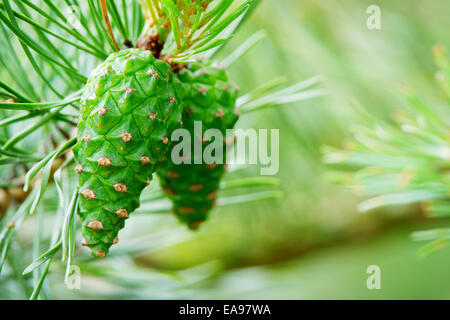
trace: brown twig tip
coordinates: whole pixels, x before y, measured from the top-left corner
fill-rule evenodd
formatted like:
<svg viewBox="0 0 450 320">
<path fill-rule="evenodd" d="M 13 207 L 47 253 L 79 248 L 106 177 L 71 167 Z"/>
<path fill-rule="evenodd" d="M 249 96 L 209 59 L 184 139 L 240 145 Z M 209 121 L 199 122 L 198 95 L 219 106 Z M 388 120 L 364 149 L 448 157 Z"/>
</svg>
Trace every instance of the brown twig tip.
<svg viewBox="0 0 450 320">
<path fill-rule="evenodd" d="M 77 174 L 81 174 L 83 170 L 83 168 L 81 164 L 77 164 L 76 168 L 75 166 L 75 171 Z"/>
<path fill-rule="evenodd" d="M 173 103 L 175 102 L 175 98 L 172 96 L 170 96 L 169 99 L 170 102 Z"/>
<path fill-rule="evenodd" d="M 157 113 L 150 112 L 148 115 L 151 120 L 155 120 L 157 116 Z"/>
<path fill-rule="evenodd" d="M 128 213 L 126 209 L 122 208 L 117 210 L 116 209 L 115 214 L 120 218 L 128 218 Z"/>
<path fill-rule="evenodd" d="M 132 140 L 132 138 L 133 138 L 131 133 L 125 132 L 124 131 L 121 135 L 121 139 L 126 143 Z"/>
<path fill-rule="evenodd" d="M 201 184 L 194 184 L 189 186 L 189 190 L 195 192 L 202 190 L 204 186 Z"/>
<path fill-rule="evenodd" d="M 81 242 L 81 245 L 84 246 L 88 246 L 89 244 L 85 238 L 83 238 Z"/>
<path fill-rule="evenodd" d="M 117 244 L 119 242 L 119 238 L 116 236 L 113 240 L 112 244 Z"/>
<path fill-rule="evenodd" d="M 105 251 L 104 251 L 100 249 L 101 250 L 98 250 L 95 254 L 96 256 L 100 258 L 104 258 L 106 255 Z"/>
<path fill-rule="evenodd" d="M 101 230 L 105 229 L 104 228 L 104 227 L 102 222 L 97 220 L 93 220 L 89 222 L 88 227 L 89 228 L 96 231 Z"/>
<path fill-rule="evenodd" d="M 82 140 L 86 143 L 87 143 L 91 140 L 90 139 L 89 135 L 84 135 L 86 136 L 83 136 Z"/>
<path fill-rule="evenodd" d="M 147 177 L 146 186 L 149 186 L 150 184 L 150 177 Z"/>
<path fill-rule="evenodd" d="M 126 185 L 122 183 L 117 183 L 113 185 L 114 188 L 116 192 L 123 193 L 127 193 L 128 191 L 128 189 Z"/>
<path fill-rule="evenodd" d="M 162 140 L 162 141 L 164 144 L 168 144 L 169 143 L 169 139 L 167 137 L 163 137 Z"/>
<path fill-rule="evenodd" d="M 179 209 L 180 213 L 185 214 L 191 214 L 196 212 L 195 208 L 191 207 L 180 207 Z"/>
<path fill-rule="evenodd" d="M 100 108 L 98 111 L 98 115 L 101 116 L 105 115 L 110 108 Z"/>
<path fill-rule="evenodd" d="M 137 43 L 136 46 L 141 49 L 147 51 L 151 51 L 154 57 L 158 59 L 160 56 L 164 45 L 163 41 L 160 41 L 160 36 L 158 35 L 152 35 L 144 34 L 139 38 Z"/>
<path fill-rule="evenodd" d="M 98 165 L 101 167 L 108 167 L 112 165 L 112 163 L 110 159 L 105 157 L 103 157 L 98 160 Z"/>
<path fill-rule="evenodd" d="M 15 227 L 15 222 L 13 221 L 9 221 L 7 224 L 7 228 L 10 229 L 16 228 Z"/>
<path fill-rule="evenodd" d="M 151 162 L 149 158 L 150 157 L 144 156 L 143 155 L 140 159 L 141 164 L 144 165 L 149 164 Z"/>
<path fill-rule="evenodd" d="M 11 201 L 11 197 L 9 193 L 4 189 L 0 188 L 0 220 L 3 215 L 8 209 L 10 205 Z"/>
<path fill-rule="evenodd" d="M 81 192 L 81 195 L 85 197 L 86 199 L 91 200 L 96 198 L 95 192 L 93 190 L 89 189 L 86 189 Z"/>
</svg>

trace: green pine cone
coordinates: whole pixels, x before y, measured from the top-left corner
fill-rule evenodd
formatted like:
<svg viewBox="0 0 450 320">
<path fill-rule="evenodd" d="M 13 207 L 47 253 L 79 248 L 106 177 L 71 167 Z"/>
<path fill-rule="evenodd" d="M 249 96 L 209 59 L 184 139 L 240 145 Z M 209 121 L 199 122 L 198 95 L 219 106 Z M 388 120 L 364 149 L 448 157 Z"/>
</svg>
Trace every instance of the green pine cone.
<svg viewBox="0 0 450 320">
<path fill-rule="evenodd" d="M 142 191 L 149 183 L 157 163 L 161 161 L 170 147 L 169 139 L 173 131 L 180 126 L 182 113 L 181 104 L 183 97 L 183 86 L 174 74 L 170 65 L 154 58 L 150 51 L 143 51 L 139 49 L 128 49 L 113 54 L 91 74 L 84 91 L 78 127 L 78 141 L 73 151 L 78 164 L 75 171 L 79 174 L 79 188 L 80 192 L 79 211 L 82 222 L 83 245 L 89 246 L 95 256 L 104 257 L 112 244 L 118 243 L 118 231 L 124 227 L 125 220 L 139 205 L 139 198 Z"/>
<path fill-rule="evenodd" d="M 225 138 L 226 129 L 232 129 L 238 119 L 238 113 L 236 108 L 237 90 L 228 80 L 227 74 L 222 68 L 207 64 L 194 63 L 178 73 L 178 77 L 185 86 L 185 95 L 183 117 L 183 128 L 189 130 L 192 139 L 201 140 L 205 137 L 194 137 L 194 121 L 201 121 L 203 134 L 207 129 L 214 128 L 220 130 Z M 168 153 L 168 159 L 156 170 L 163 190 L 171 200 L 173 205 L 172 210 L 178 218 L 192 229 L 196 229 L 200 223 L 206 220 L 209 212 L 214 206 L 219 185 L 225 171 L 225 164 L 205 164 L 174 164 L 170 159 L 170 153 Z M 227 140 L 223 140 L 224 156 Z M 193 155 L 193 149 L 190 154 Z"/>
</svg>

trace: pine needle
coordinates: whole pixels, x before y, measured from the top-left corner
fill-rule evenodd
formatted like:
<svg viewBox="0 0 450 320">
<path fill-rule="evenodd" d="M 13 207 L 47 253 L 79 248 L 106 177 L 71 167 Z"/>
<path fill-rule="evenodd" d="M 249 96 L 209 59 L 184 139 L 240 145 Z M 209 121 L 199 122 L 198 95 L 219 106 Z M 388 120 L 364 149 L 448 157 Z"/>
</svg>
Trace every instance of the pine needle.
<svg viewBox="0 0 450 320">
<path fill-rule="evenodd" d="M 106 5 L 106 0 L 100 0 L 102 13 L 104 22 L 107 29 L 109 35 L 116 51 L 120 51 L 120 48 L 117 43 L 115 39 L 114 35 L 109 18 L 108 14 L 107 3 Z"/>
</svg>

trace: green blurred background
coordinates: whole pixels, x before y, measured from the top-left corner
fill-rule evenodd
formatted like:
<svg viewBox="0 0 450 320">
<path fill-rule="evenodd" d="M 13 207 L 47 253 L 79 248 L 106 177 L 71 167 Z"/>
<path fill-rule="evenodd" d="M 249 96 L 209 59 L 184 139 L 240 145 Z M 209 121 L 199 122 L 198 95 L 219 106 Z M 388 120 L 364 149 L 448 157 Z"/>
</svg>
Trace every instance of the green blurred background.
<svg viewBox="0 0 450 320">
<path fill-rule="evenodd" d="M 445 249 L 425 259 L 419 258 L 417 252 L 422 244 L 411 242 L 410 232 L 436 226 L 449 225 L 447 221 L 425 221 L 418 207 L 389 208 L 363 214 L 356 213 L 356 205 L 362 199 L 325 182 L 320 150 L 322 145 L 343 146 L 348 136 L 348 128 L 359 121 L 350 104 L 356 100 L 372 114 L 385 118 L 406 104 L 400 93 L 404 86 L 413 88 L 431 103 L 441 103 L 434 82 L 435 67 L 431 57 L 431 47 L 439 42 L 450 48 L 450 35 L 448 24 L 450 5 L 449 1 L 396 1 L 264 0 L 252 18 L 233 41 L 231 47 L 259 29 L 267 30 L 267 38 L 230 69 L 231 76 L 245 92 L 270 79 L 285 74 L 291 83 L 318 74 L 323 75 L 328 93 L 326 97 L 259 113 L 240 120 L 239 127 L 280 128 L 280 177 L 285 195 L 284 199 L 215 210 L 210 221 L 194 240 L 141 257 L 141 262 L 154 267 L 179 269 L 217 260 L 231 270 L 201 284 L 198 288 L 209 289 L 199 297 L 242 298 L 340 298 L 348 299 L 393 298 L 450 298 L 450 249 Z M 367 267 L 373 264 L 381 266 L 382 290 L 371 290 L 366 287 Z M 373 3 L 381 8 L 381 30 L 368 30 L 366 8 Z"/>
<path fill-rule="evenodd" d="M 218 259 L 233 270 L 203 284 L 211 290 L 206 294 L 226 298 L 342 298 L 346 299 L 385 298 L 450 298 L 450 249 L 445 249 L 426 259 L 418 258 L 417 251 L 423 244 L 411 242 L 410 232 L 436 226 L 449 225 L 447 221 L 424 221 L 419 207 L 393 208 L 362 214 L 356 212 L 356 205 L 361 199 L 325 182 L 320 150 L 322 145 L 342 146 L 346 141 L 349 128 L 358 121 L 350 104 L 355 100 L 371 113 L 386 118 L 405 105 L 405 99 L 399 94 L 404 86 L 413 88 L 430 103 L 441 103 L 434 82 L 435 67 L 431 57 L 431 47 L 438 43 L 450 48 L 449 23 L 450 5 L 449 1 L 396 1 L 264 0 L 251 19 L 232 42 L 237 43 L 259 29 L 265 29 L 269 37 L 231 68 L 231 76 L 245 92 L 265 81 L 284 74 L 292 82 L 319 74 L 323 76 L 329 93 L 327 97 L 263 112 L 241 119 L 239 127 L 280 128 L 280 177 L 285 197 L 278 201 L 269 201 L 215 211 L 210 221 L 194 240 L 153 254 L 144 261 L 159 267 L 182 268 Z M 382 289 L 370 291 L 366 286 L 366 269 L 371 264 L 380 265 L 382 275 Z M 381 30 L 368 30 L 366 8 L 374 3 L 381 8 Z"/>
<path fill-rule="evenodd" d="M 160 298 L 285 299 L 450 299 L 450 249 L 444 249 L 426 258 L 419 258 L 418 251 L 423 244 L 413 242 L 410 237 L 411 232 L 450 224 L 447 220 L 426 220 L 419 206 L 392 207 L 361 214 L 356 209 L 362 198 L 326 182 L 324 165 L 320 162 L 322 145 L 343 146 L 349 134 L 348 129 L 359 121 L 351 103 L 356 101 L 371 113 L 380 117 L 390 117 L 394 111 L 406 105 L 400 93 L 403 87 L 413 88 L 430 103 L 441 103 L 433 82 L 435 69 L 431 56 L 431 47 L 439 42 L 450 49 L 450 2 L 446 0 L 423 1 L 355 0 L 263 0 L 251 18 L 220 55 L 224 56 L 253 33 L 261 29 L 267 32 L 267 38 L 230 68 L 231 78 L 246 92 L 271 79 L 283 75 L 292 83 L 320 74 L 328 93 L 326 97 L 256 113 L 242 118 L 238 127 L 272 128 L 280 130 L 280 179 L 284 198 L 221 208 L 214 211 L 209 222 L 189 240 L 133 257 L 133 272 L 122 273 L 131 263 L 125 259 L 109 262 L 115 264 L 116 270 L 110 277 L 111 284 L 98 285 L 100 280 L 83 277 L 81 290 L 68 290 L 63 287 L 61 274 L 52 274 L 49 283 L 55 290 L 55 298 Z M 167 224 L 166 217 L 135 216 L 121 235 L 121 239 L 133 239 L 145 234 Z M 381 290 L 370 290 L 366 288 L 367 268 L 370 264 L 381 267 Z M 381 30 L 368 30 L 366 8 L 374 3 L 381 8 Z M 164 277 L 188 281 L 181 288 L 170 292 Z M 246 171 L 231 174 L 239 176 L 257 172 L 256 167 Z"/>
</svg>

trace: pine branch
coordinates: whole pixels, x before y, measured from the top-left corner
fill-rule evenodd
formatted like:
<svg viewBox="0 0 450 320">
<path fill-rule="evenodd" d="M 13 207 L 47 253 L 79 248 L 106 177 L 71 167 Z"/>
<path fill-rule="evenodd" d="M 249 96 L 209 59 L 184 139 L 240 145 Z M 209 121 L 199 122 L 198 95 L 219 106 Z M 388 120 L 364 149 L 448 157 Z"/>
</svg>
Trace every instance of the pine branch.
<svg viewBox="0 0 450 320">
<path fill-rule="evenodd" d="M 328 177 L 335 182 L 346 185 L 359 194 L 369 195 L 369 199 L 362 202 L 358 207 L 361 212 L 366 212 L 383 206 L 416 203 L 422 203 L 422 207 L 426 215 L 430 217 L 443 217 L 450 216 L 448 189 L 450 184 L 449 175 L 450 143 L 448 137 L 448 130 L 450 119 L 445 109 L 440 111 L 421 99 L 410 90 L 405 90 L 404 95 L 410 106 L 408 110 L 397 110 L 391 122 L 375 118 L 357 105 L 354 106 L 361 116 L 361 122 L 365 124 L 357 126 L 353 129 L 353 141 L 347 148 L 342 150 L 329 147 L 324 148 L 324 160 L 329 166 Z M 450 74 L 449 61 L 445 56 L 442 46 L 438 46 L 433 49 L 435 61 L 439 68 L 438 75 Z M 431 243 L 422 249 L 422 254 L 429 254 L 446 243 L 433 239 L 428 239 L 439 241 Z M 436 77 L 439 86 L 445 91 L 450 83 L 450 77 Z M 425 235 L 438 235 L 438 231 L 430 231 L 413 235 L 414 240 L 425 240 Z"/>
<path fill-rule="evenodd" d="M 42 231 L 36 230 L 33 262 L 23 271 L 23 275 L 34 275 L 31 299 L 46 298 L 50 295 L 45 289 L 45 280 L 59 252 L 65 264 L 64 273 L 66 281 L 74 258 L 76 234 L 82 226 L 77 225 L 78 195 L 73 174 L 74 158 L 67 153 L 77 142 L 70 131 L 74 125 L 79 112 L 80 91 L 86 82 L 86 74 L 111 52 L 104 47 L 110 46 L 112 50 L 120 50 L 119 38 L 126 47 L 141 34 L 139 45 L 157 45 L 155 57 L 173 64 L 195 60 L 197 54 L 215 51 L 226 43 L 258 1 L 244 1 L 235 7 L 232 0 L 211 1 L 207 0 L 184 1 L 166 0 L 148 0 L 141 3 L 144 13 L 140 12 L 137 1 L 112 2 L 88 0 L 79 17 L 82 29 L 72 28 L 63 10 L 70 5 L 79 6 L 79 1 L 56 2 L 43 0 L 45 10 L 28 0 L 14 1 L 2 0 L 0 7 L 0 23 L 5 39 L 0 39 L 11 51 L 0 59 L 11 76 L 0 81 L 1 94 L 16 101 L 0 102 L 0 128 L 7 133 L 0 138 L 0 164 L 9 164 L 16 171 L 6 175 L 7 184 L 24 188 L 23 199 L 10 207 L 4 219 L 0 220 L 0 270 L 7 260 L 11 245 L 24 219 L 35 213 L 39 222 L 44 216 L 54 219 L 53 232 L 45 253 L 41 254 Z M 239 107 L 245 113 L 320 96 L 325 91 L 315 88 L 319 83 L 319 79 L 313 78 L 295 85 L 277 90 L 282 81 L 271 82 L 239 99 Z M 227 179 L 220 184 L 219 207 L 241 204 L 278 198 L 282 196 L 277 179 L 256 177 L 249 177 L 231 180 Z M 167 213 L 170 209 L 164 192 L 157 186 L 142 198 L 143 206 L 137 211 L 143 214 Z M 152 241 L 135 243 L 141 239 L 127 243 L 114 252 L 112 256 L 131 255 L 163 248 L 169 244 L 180 243 L 183 238 L 163 243 L 156 241 L 157 235 L 151 235 Z M 227 67 L 248 52 L 263 37 L 263 33 L 258 33 L 233 52 L 225 61 Z M 36 73 L 31 75 L 23 70 L 22 63 L 26 58 Z M 84 266 L 88 263 L 82 254 L 76 261 Z M 14 38 L 25 53 L 18 56 Z M 257 192 L 252 192 L 249 188 L 262 188 Z M 176 236 L 177 229 L 167 232 Z"/>
</svg>

